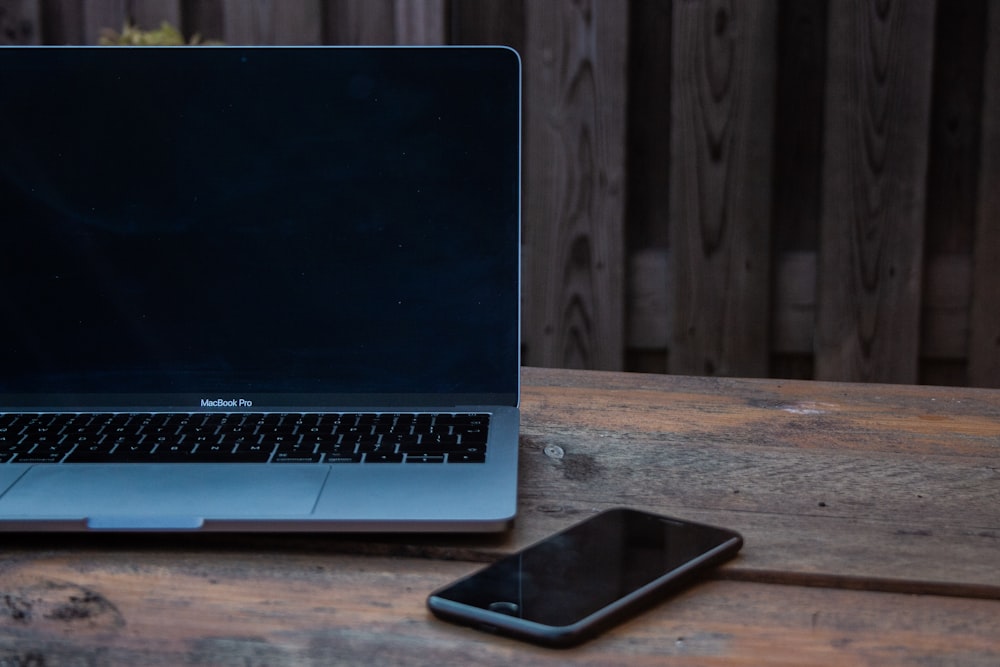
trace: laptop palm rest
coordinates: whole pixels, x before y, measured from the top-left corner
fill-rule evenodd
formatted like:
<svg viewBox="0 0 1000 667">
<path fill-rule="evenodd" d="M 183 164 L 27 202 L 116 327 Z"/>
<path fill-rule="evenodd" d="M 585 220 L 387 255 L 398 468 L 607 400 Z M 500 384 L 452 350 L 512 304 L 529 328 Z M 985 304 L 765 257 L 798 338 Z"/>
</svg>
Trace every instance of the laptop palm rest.
<svg viewBox="0 0 1000 667">
<path fill-rule="evenodd" d="M 307 517 L 312 513 L 329 472 L 329 466 L 232 464 L 228 465 L 197 464 L 115 465 L 78 464 L 70 466 L 33 466 L 0 499 L 0 517 L 15 520 L 20 515 L 57 521 L 83 521 L 93 529 L 197 529 L 205 519 L 251 520 L 266 517 L 284 518 Z M 73 517 L 66 514 L 67 507 L 73 508 Z"/>
</svg>

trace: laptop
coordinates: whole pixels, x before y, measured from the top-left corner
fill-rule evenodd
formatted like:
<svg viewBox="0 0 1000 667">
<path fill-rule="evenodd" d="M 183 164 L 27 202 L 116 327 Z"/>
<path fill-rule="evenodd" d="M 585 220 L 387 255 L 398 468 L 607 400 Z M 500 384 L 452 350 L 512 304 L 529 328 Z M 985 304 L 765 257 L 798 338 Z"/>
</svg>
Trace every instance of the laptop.
<svg viewBox="0 0 1000 667">
<path fill-rule="evenodd" d="M 0 256 L 0 531 L 500 531 L 515 517 L 519 418 L 520 64 L 516 52 L 504 47 L 0 47 Z"/>
</svg>

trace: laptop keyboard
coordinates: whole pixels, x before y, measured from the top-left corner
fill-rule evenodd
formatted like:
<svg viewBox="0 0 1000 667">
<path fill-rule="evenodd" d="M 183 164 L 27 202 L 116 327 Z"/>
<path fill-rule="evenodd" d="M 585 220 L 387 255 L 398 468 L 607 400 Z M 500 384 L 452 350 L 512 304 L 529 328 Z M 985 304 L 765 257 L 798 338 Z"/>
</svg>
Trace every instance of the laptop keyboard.
<svg viewBox="0 0 1000 667">
<path fill-rule="evenodd" d="M 477 413 L 423 413 L 279 414 L 275 413 L 245 414 L 198 413 L 190 414 L 30 414 L 0 413 L 0 463 L 202 463 L 206 462 L 277 463 L 484 463 L 490 415 Z"/>
</svg>

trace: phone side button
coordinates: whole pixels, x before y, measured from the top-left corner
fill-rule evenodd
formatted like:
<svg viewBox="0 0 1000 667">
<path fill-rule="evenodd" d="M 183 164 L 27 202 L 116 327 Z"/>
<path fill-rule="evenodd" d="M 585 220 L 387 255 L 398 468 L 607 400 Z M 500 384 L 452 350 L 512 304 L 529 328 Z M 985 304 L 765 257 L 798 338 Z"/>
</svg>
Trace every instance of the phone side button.
<svg viewBox="0 0 1000 667">
<path fill-rule="evenodd" d="M 490 603 L 488 607 L 489 611 L 515 617 L 519 616 L 520 610 L 519 606 L 515 603 L 507 601 L 499 601 Z"/>
</svg>

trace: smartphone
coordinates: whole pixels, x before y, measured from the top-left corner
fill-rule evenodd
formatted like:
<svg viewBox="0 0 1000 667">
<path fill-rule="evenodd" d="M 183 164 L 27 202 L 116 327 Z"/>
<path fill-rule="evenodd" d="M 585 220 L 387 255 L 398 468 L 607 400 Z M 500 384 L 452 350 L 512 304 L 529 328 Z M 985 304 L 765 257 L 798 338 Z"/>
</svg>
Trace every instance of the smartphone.
<svg viewBox="0 0 1000 667">
<path fill-rule="evenodd" d="M 735 556 L 744 541 L 735 531 L 630 509 L 607 510 L 430 594 L 427 604 L 432 613 L 443 619 L 548 646 L 571 646 L 588 639 L 675 590 L 693 582 L 707 570 Z"/>
</svg>

